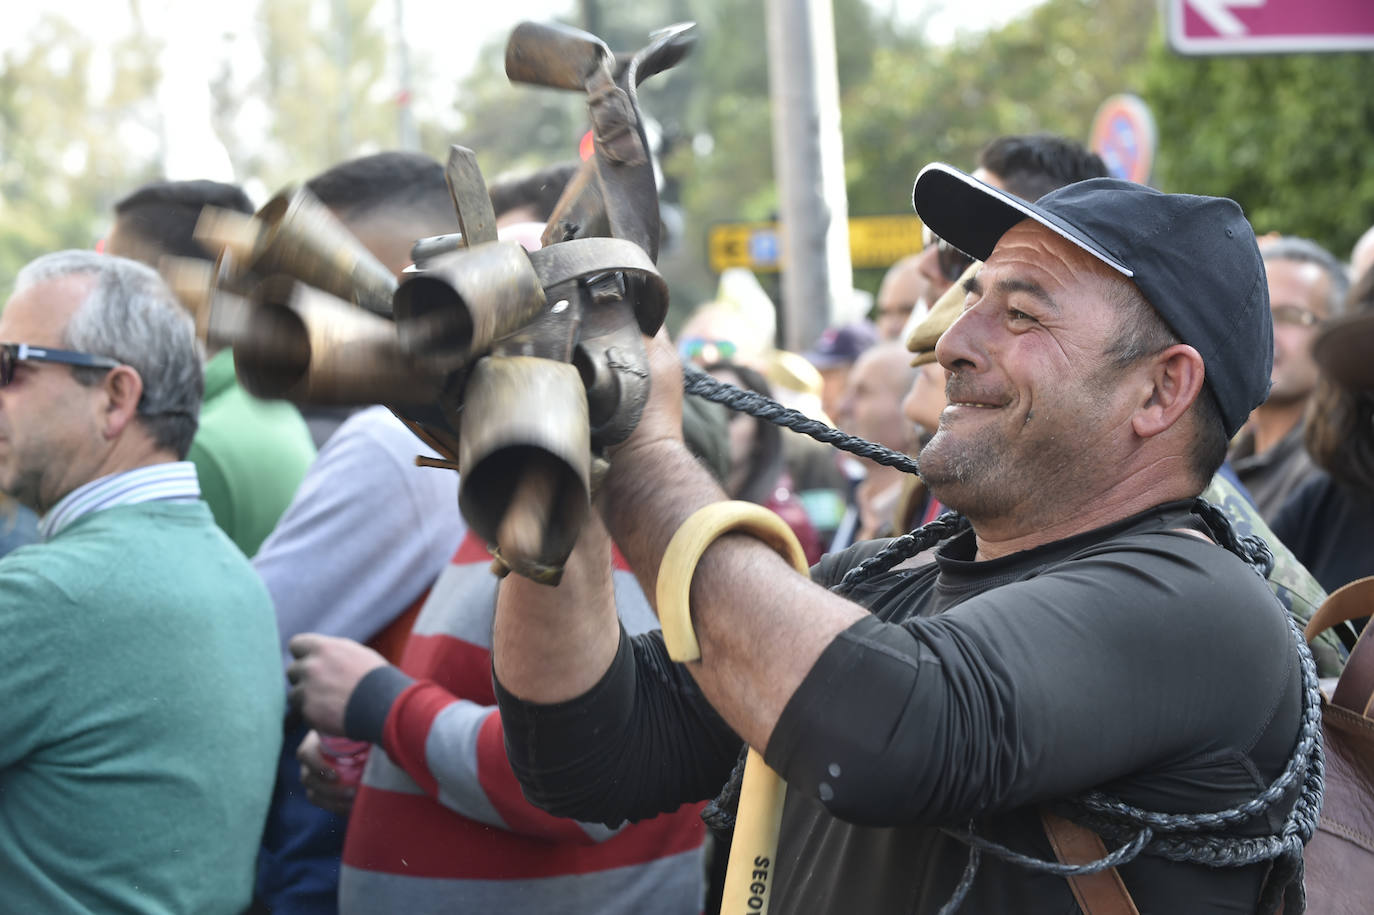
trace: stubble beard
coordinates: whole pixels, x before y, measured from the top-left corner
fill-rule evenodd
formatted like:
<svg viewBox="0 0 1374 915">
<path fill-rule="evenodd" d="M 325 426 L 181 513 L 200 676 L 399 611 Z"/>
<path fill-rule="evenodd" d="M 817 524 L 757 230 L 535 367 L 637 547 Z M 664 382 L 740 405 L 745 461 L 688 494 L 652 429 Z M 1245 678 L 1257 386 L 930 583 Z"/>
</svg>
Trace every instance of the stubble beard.
<svg viewBox="0 0 1374 915">
<path fill-rule="evenodd" d="M 921 474 L 934 496 L 942 503 L 966 516 L 976 528 L 1011 522 L 1021 525 L 1047 525 L 1062 513 L 1064 506 L 1071 504 L 1089 483 L 1082 475 L 1093 462 L 1083 454 L 1092 444 L 1069 429 L 1039 429 L 1033 441 L 1011 442 L 995 424 L 959 434 L 943 425 L 918 457 Z M 1038 422 L 1033 413 L 1025 418 L 1026 425 Z"/>
<path fill-rule="evenodd" d="M 1306 402 L 1313 392 L 1315 385 L 1305 385 L 1297 382 L 1293 382 L 1286 378 L 1281 378 L 1273 383 L 1265 403 L 1261 405 L 1261 409 L 1265 406 L 1281 408 L 1291 407 Z"/>
<path fill-rule="evenodd" d="M 973 520 L 1000 516 L 1012 509 L 1015 504 L 1011 494 L 1015 487 L 1007 477 L 1005 462 L 1005 441 L 992 428 L 980 430 L 971 436 L 959 436 L 942 424 L 919 454 L 919 465 L 922 477 L 933 495 L 943 504 Z"/>
<path fill-rule="evenodd" d="M 20 504 L 42 515 L 46 510 L 41 504 L 40 494 L 43 475 L 41 463 L 26 462 L 22 453 L 14 448 L 13 442 L 8 442 L 0 454 L 0 490 Z"/>
</svg>

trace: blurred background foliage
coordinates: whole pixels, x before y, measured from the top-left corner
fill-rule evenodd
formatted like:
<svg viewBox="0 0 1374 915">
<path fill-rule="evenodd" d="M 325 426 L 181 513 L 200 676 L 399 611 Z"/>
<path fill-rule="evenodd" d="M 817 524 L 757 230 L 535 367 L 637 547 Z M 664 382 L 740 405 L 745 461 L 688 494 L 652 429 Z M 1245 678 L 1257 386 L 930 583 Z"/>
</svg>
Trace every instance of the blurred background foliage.
<svg viewBox="0 0 1374 915">
<path fill-rule="evenodd" d="M 895 5 L 865 0 L 834 0 L 850 215 L 909 212 L 909 188 L 919 166 L 937 158 L 969 169 L 980 146 L 996 135 L 1047 130 L 1086 140 L 1095 108 L 1109 95 L 1129 90 L 1145 98 L 1157 120 L 1159 139 L 1153 183 L 1164 189 L 1231 196 L 1243 205 L 1258 230 L 1310 236 L 1345 258 L 1358 234 L 1374 220 L 1374 92 L 1374 53 L 1184 59 L 1166 48 L 1156 5 L 1136 0 L 1048 0 L 1007 25 L 937 45 L 926 39 L 921 22 L 895 16 Z M 55 247 L 90 247 L 108 226 L 111 202 L 163 170 L 156 42 L 134 35 L 103 55 L 75 25 L 49 14 L 25 49 L 7 51 L 0 63 L 0 284 L 8 285 L 20 264 Z M 571 24 L 592 28 L 616 49 L 635 49 L 651 29 L 688 18 L 698 23 L 698 48 L 682 66 L 647 83 L 640 100 L 655 123 L 675 239 L 662 258 L 678 314 L 711 296 L 715 281 L 706 264 L 705 238 L 713 221 L 771 218 L 775 210 L 763 4 L 755 0 L 583 0 Z M 265 193 L 346 157 L 397 145 L 396 101 L 384 88 L 390 40 L 378 25 L 386 0 L 330 0 L 274 0 L 260 4 L 255 25 L 263 62 L 257 78 L 245 86 L 225 76 L 211 84 L 209 116 L 239 179 Z M 508 84 L 503 72 L 503 42 L 483 49 L 470 74 L 453 92 L 454 119 L 417 125 L 422 149 L 442 160 L 451 142 L 475 148 L 488 179 L 574 157 L 586 116 L 577 94 Z M 856 273 L 856 285 L 875 290 L 882 271 Z M 426 79 L 423 60 L 415 62 L 416 80 Z"/>
</svg>

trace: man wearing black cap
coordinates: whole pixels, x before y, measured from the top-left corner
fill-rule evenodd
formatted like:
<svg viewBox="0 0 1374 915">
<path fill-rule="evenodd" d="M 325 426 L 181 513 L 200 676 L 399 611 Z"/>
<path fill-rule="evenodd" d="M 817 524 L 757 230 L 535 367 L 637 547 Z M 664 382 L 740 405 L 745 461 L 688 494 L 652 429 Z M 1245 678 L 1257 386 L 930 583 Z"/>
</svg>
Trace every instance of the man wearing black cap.
<svg viewBox="0 0 1374 915">
<path fill-rule="evenodd" d="M 1232 542 L 1218 515 L 1192 502 L 1222 460 L 1227 439 L 1267 393 L 1272 347 L 1264 271 L 1250 226 L 1232 201 L 1161 193 L 1110 178 L 1078 183 L 1028 204 L 943 165 L 930 165 L 915 182 L 916 211 L 936 233 L 986 264 L 970 284 L 963 314 L 937 345 L 951 401 L 920 461 L 935 497 L 963 514 L 970 526 L 948 521 L 932 536 L 860 545 L 822 560 L 807 583 L 759 539 L 729 534 L 707 549 L 691 580 L 692 616 L 702 661 L 673 666 L 658 637 L 623 637 L 608 598 L 606 547 L 585 537 L 558 590 L 507 577 L 495 625 L 495 669 L 511 758 L 531 797 L 561 815 L 619 821 L 714 795 L 728 777 L 742 737 L 788 782 L 772 905 L 777 912 L 935 912 L 956 895 L 967 912 L 1069 912 L 1095 891 L 989 852 L 971 856 L 968 844 L 990 841 L 1042 860 L 1056 858 L 1041 818 L 1048 809 L 1096 827 L 1112 849 L 1136 838 L 1147 850 L 1115 869 L 1141 912 L 1253 911 L 1274 906 L 1294 875 L 1317 788 L 1302 778 L 1312 739 L 1298 740 L 1305 695 L 1301 657 L 1283 611 L 1259 575 L 1219 542 Z M 655 398 L 634 436 L 616 452 L 599 497 L 607 528 L 650 589 L 674 531 L 700 508 L 723 497 L 682 450 L 672 406 L 679 371 L 665 347 L 653 347 Z M 1255 803 L 1220 818 L 1164 817 L 1230 810 L 1254 799 L 1287 770 L 1290 775 Z"/>
</svg>

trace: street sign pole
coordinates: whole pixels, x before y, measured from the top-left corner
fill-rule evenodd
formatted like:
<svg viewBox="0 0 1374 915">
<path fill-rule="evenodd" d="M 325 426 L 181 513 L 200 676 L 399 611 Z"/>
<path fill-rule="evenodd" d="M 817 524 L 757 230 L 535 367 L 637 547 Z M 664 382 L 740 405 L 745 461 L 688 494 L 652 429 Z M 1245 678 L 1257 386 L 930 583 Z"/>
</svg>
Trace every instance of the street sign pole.
<svg viewBox="0 0 1374 915">
<path fill-rule="evenodd" d="M 838 302 L 851 294 L 852 278 L 847 232 L 847 213 L 833 16 L 830 0 L 768 0 L 766 7 L 768 59 L 775 173 L 778 188 L 783 274 L 781 319 L 783 346 L 801 352 L 811 345 L 830 321 Z"/>
</svg>

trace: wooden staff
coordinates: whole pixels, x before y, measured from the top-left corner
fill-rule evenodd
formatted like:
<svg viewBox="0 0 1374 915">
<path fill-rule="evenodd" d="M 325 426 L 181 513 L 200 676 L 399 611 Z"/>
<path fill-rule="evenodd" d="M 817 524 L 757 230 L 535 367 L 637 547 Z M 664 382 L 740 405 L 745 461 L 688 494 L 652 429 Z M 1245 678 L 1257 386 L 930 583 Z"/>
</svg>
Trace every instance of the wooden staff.
<svg viewBox="0 0 1374 915">
<path fill-rule="evenodd" d="M 809 574 L 809 566 L 796 536 L 776 514 L 754 503 L 735 501 L 711 504 L 692 514 L 673 536 L 664 555 L 657 581 L 657 607 L 669 656 L 676 662 L 700 660 L 700 647 L 691 624 L 689 594 L 694 571 L 706 548 L 723 534 L 738 531 L 758 537 L 782 555 L 803 575 Z M 778 838 L 786 784 L 752 747 L 747 756 L 722 901 L 722 911 L 767 914 L 775 876 Z"/>
</svg>

